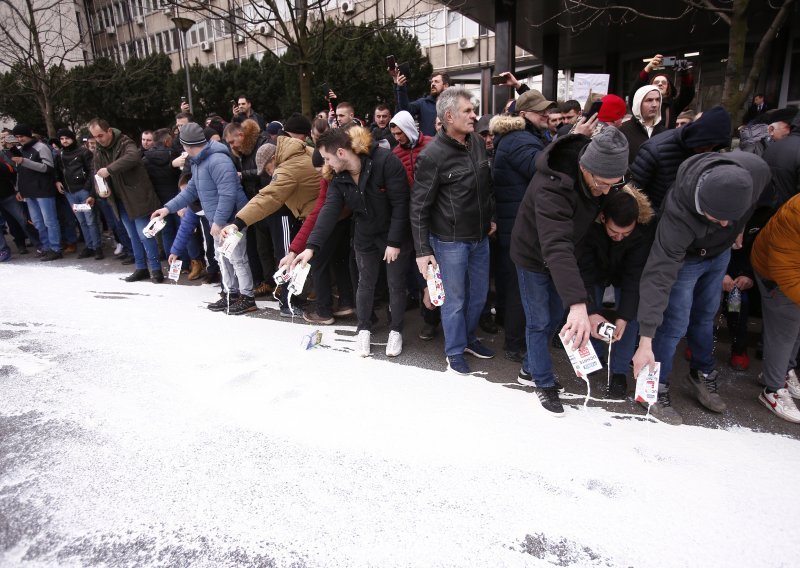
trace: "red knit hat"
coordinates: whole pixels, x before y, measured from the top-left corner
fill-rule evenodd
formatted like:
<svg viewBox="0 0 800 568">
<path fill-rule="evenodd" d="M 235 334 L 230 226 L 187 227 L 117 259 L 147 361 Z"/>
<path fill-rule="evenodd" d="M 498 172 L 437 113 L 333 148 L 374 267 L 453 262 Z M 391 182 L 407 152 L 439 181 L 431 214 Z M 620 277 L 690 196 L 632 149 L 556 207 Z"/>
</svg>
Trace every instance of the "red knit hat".
<svg viewBox="0 0 800 568">
<path fill-rule="evenodd" d="M 598 120 L 605 123 L 611 123 L 624 117 L 626 113 L 626 104 L 624 100 L 618 96 L 613 94 L 608 94 L 601 99 L 601 106 L 598 115 Z"/>
</svg>

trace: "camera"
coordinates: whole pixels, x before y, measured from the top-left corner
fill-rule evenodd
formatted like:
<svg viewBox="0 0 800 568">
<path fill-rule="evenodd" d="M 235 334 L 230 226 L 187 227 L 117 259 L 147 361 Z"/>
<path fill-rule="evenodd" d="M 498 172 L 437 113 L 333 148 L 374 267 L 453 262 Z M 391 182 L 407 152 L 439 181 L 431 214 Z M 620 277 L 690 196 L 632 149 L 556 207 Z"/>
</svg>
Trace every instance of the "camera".
<svg viewBox="0 0 800 568">
<path fill-rule="evenodd" d="M 668 57 L 664 57 L 662 61 L 662 67 L 674 67 L 676 70 L 681 71 L 687 70 L 691 68 L 692 64 L 689 60 L 683 59 L 679 59 L 673 55 Z"/>
</svg>

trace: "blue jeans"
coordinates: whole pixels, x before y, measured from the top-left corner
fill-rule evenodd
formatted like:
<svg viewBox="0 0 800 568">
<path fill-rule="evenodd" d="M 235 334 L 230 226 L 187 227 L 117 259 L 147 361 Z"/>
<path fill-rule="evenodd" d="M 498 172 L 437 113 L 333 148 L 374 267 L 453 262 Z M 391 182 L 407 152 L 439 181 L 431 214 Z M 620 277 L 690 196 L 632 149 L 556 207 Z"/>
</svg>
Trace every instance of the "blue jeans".
<svg viewBox="0 0 800 568">
<path fill-rule="evenodd" d="M 619 341 L 613 343 L 612 347 L 610 367 L 612 374 L 622 374 L 627 375 L 629 369 L 629 365 L 636 348 L 636 340 L 638 336 L 639 324 L 635 319 L 627 322 L 623 336 Z M 593 338 L 590 339 L 599 357 L 603 361 L 607 361 L 607 351 L 608 343 L 604 341 Z M 597 284 L 594 288 L 595 305 L 601 305 L 604 293 L 604 287 Z M 619 305 L 620 297 L 622 292 L 619 287 L 614 287 L 616 306 Z M 613 319 L 610 323 L 614 323 Z"/>
<path fill-rule="evenodd" d="M 27 223 L 26 216 L 21 203 L 17 201 L 15 194 L 4 198 L 0 199 L 0 210 L 4 214 L 10 230 L 18 247 L 24 247 L 26 235 L 34 247 L 39 248 L 41 245 L 37 231 Z M 12 226 L 12 223 L 16 223 L 17 227 Z"/>
<path fill-rule="evenodd" d="M 467 241 L 445 242 L 430 234 L 430 243 L 440 270 L 446 299 L 441 307 L 441 319 L 445 340 L 445 352 L 447 356 L 462 355 L 467 345 L 477 340 L 475 333 L 487 295 L 489 286 L 489 251 L 488 236 L 479 241 Z"/>
<path fill-rule="evenodd" d="M 723 278 L 726 272 L 730 256 L 730 248 L 716 257 L 711 258 L 687 257 L 671 290 L 668 305 L 663 315 L 663 321 L 656 331 L 652 344 L 655 360 L 660 363 L 660 383 L 666 385 L 672 368 L 676 347 L 684 334 L 692 353 L 690 368 L 709 374 L 714 368 L 713 347 L 713 332 L 714 320 L 720 304 Z"/>
<path fill-rule="evenodd" d="M 529 271 L 517 266 L 520 296 L 526 320 L 525 332 L 527 352 L 522 368 L 532 375 L 534 381 L 538 387 L 547 388 L 555 385 L 555 377 L 549 349 L 552 336 L 563 317 L 564 307 L 549 273 Z"/>
<path fill-rule="evenodd" d="M 164 219 L 166 224 L 160 232 L 163 249 L 167 256 L 169 256 L 180 222 L 180 218 L 177 214 L 173 213 L 167 215 Z M 182 258 L 185 262 L 188 258 Z"/>
<path fill-rule="evenodd" d="M 97 198 L 95 204 L 104 217 L 109 228 L 113 233 L 118 243 L 122 245 L 125 254 L 129 255 L 133 254 L 131 242 L 126 229 L 116 215 L 111 205 L 107 199 Z"/>
<path fill-rule="evenodd" d="M 55 197 L 50 197 L 46 198 L 26 198 L 31 218 L 38 232 L 43 251 L 50 250 L 57 252 L 61 252 L 60 238 L 61 240 L 61 232 L 58 220 L 56 201 Z"/>
<path fill-rule="evenodd" d="M 162 269 L 159 257 L 158 247 L 155 238 L 149 238 L 145 237 L 142 231 L 151 220 L 146 216 L 130 219 L 121 201 L 118 199 L 117 204 L 121 220 L 130 238 L 135 261 L 135 265 L 137 269 L 143 269 L 148 268 L 154 271 L 159 271 Z"/>
<path fill-rule="evenodd" d="M 59 194 L 56 198 L 56 204 L 61 234 L 61 241 L 70 245 L 77 245 L 79 239 L 78 222 L 69 202 L 65 195 Z"/>
<path fill-rule="evenodd" d="M 94 250 L 102 250 L 102 245 L 99 226 L 99 222 L 96 212 L 93 208 L 90 212 L 73 212 L 81 228 L 87 248 Z M 88 190 L 80 190 L 73 192 L 68 192 L 65 194 L 70 205 L 81 204 L 85 203 L 90 194 Z"/>
</svg>

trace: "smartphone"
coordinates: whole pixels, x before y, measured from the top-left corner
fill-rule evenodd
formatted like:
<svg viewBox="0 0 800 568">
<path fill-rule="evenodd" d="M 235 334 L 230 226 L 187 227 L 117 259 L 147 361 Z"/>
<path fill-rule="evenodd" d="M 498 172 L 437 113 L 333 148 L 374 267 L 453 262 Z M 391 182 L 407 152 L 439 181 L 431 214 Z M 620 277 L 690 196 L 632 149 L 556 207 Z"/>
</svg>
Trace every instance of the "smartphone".
<svg viewBox="0 0 800 568">
<path fill-rule="evenodd" d="M 665 67 L 674 67 L 676 63 L 676 59 L 678 59 L 674 56 L 666 56 L 668 57 L 663 57 L 662 62 L 662 66 Z"/>
<path fill-rule="evenodd" d="M 187 100 L 185 96 L 181 96 L 181 103 L 185 103 Z"/>
<path fill-rule="evenodd" d="M 388 55 L 390 56 L 386 56 L 386 61 L 387 71 L 392 72 L 396 70 L 397 68 L 397 64 L 396 59 L 394 55 Z"/>
<path fill-rule="evenodd" d="M 598 100 L 593 102 L 587 112 L 583 113 L 583 116 L 587 119 L 591 118 L 593 115 L 598 114 L 602 104 L 602 101 Z"/>
<path fill-rule="evenodd" d="M 326 82 L 322 84 L 320 88 L 322 89 L 323 95 L 327 100 L 330 90 L 329 86 L 327 82 Z"/>
<path fill-rule="evenodd" d="M 491 80 L 491 84 L 496 85 L 505 85 L 506 83 L 506 76 L 501 74 L 502 75 L 498 75 L 492 76 Z"/>
<path fill-rule="evenodd" d="M 13 157 L 23 157 L 21 152 L 18 147 L 14 146 L 12 146 L 9 150 L 9 154 Z"/>
</svg>

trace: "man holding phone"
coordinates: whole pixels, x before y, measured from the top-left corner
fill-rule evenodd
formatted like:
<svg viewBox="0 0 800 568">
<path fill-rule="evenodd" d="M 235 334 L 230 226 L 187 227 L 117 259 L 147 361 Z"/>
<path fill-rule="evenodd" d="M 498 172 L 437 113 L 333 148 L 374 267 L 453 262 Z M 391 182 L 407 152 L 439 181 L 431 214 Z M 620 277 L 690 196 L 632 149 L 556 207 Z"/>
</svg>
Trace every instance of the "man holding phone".
<svg viewBox="0 0 800 568">
<path fill-rule="evenodd" d="M 406 110 L 418 119 L 420 126 L 420 131 L 427 136 L 435 136 L 436 104 L 439 95 L 450 86 L 450 76 L 446 73 L 435 73 L 430 80 L 430 93 L 426 96 L 410 102 L 408 97 L 407 86 L 408 76 L 404 73 L 409 71 L 404 66 L 395 64 L 392 68 L 393 56 L 387 59 L 390 75 L 392 75 L 395 85 L 395 93 L 398 111 Z"/>
<path fill-rule="evenodd" d="M 252 109 L 252 101 L 245 95 L 240 95 L 237 100 L 238 101 L 233 107 L 233 117 L 232 121 L 240 123 L 249 118 L 255 120 L 259 125 L 262 131 L 266 130 L 266 123 L 263 118 Z"/>
</svg>

